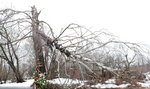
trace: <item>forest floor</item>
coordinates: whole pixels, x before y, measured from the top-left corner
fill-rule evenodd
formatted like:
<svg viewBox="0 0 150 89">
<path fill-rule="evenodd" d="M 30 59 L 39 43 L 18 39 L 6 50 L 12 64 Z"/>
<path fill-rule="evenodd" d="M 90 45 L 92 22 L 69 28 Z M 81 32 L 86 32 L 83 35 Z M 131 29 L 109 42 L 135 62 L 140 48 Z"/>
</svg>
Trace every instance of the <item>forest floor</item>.
<svg viewBox="0 0 150 89">
<path fill-rule="evenodd" d="M 88 88 L 83 88 L 86 89 L 102 89 L 100 88 L 105 89 L 150 89 L 150 72 L 148 72 L 144 74 L 146 77 L 145 79 L 140 82 L 135 83 L 139 86 L 130 85 L 132 84 L 128 83 L 123 83 L 119 85 L 116 85 L 116 79 L 114 78 L 106 80 L 105 83 L 101 84 L 103 83 L 98 83 L 94 85 L 87 85 L 86 82 L 88 81 L 84 81 L 69 79 L 63 78 L 59 78 L 51 80 L 49 80 L 50 83 L 55 85 L 55 84 L 57 85 L 64 86 L 65 89 L 70 89 L 70 86 L 75 85 L 76 85 L 76 89 L 78 89 L 82 88 L 86 86 Z M 32 79 L 28 80 L 25 81 L 27 82 L 19 83 L 12 83 L 0 84 L 0 89 L 11 89 L 12 86 L 12 89 L 14 89 L 15 86 L 16 88 L 17 89 L 20 87 L 20 89 L 25 88 L 23 89 L 27 88 L 25 89 L 31 89 L 31 85 L 33 84 L 34 80 Z"/>
</svg>

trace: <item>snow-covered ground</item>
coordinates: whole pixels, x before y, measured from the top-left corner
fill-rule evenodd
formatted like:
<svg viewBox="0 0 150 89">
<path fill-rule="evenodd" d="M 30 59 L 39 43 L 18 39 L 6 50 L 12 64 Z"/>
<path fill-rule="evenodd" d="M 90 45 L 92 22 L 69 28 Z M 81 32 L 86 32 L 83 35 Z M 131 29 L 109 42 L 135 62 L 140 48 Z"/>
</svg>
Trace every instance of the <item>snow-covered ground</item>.
<svg viewBox="0 0 150 89">
<path fill-rule="evenodd" d="M 84 81 L 82 81 L 75 79 L 76 80 L 71 79 L 61 78 L 56 78 L 58 79 L 49 80 L 50 83 L 54 84 L 65 85 L 78 84 L 84 84 Z"/>
<path fill-rule="evenodd" d="M 119 85 L 111 84 L 103 84 L 99 83 L 95 85 L 90 86 L 93 88 L 125 88 L 129 86 L 131 84 L 123 84 Z"/>
<path fill-rule="evenodd" d="M 78 88 L 79 87 L 82 87 L 85 83 L 86 81 L 75 80 L 71 79 L 61 78 L 56 78 L 58 79 L 49 80 L 50 83 L 55 84 L 63 85 L 68 86 L 74 84 L 79 84 Z M 130 85 L 131 84 L 125 84 L 117 85 L 113 84 L 115 83 L 115 79 L 110 79 L 105 82 L 108 84 L 99 84 L 101 83 L 98 84 L 89 86 L 89 87 L 96 88 L 124 88 Z M 27 82 L 21 83 L 14 83 L 0 84 L 0 88 L 5 87 L 22 87 L 20 88 L 25 87 L 29 87 L 33 84 L 34 80 L 32 79 L 30 80 L 25 81 Z"/>
<path fill-rule="evenodd" d="M 95 88 L 125 88 L 129 86 L 130 85 L 132 84 L 127 83 L 129 84 L 124 84 L 116 85 L 115 82 L 116 84 L 116 79 L 112 78 L 113 79 L 109 79 L 105 81 L 105 84 L 103 84 L 99 83 L 95 85 L 91 85 L 90 87 Z"/>
<path fill-rule="evenodd" d="M 132 84 L 127 83 L 118 85 L 114 84 L 116 83 L 116 79 L 112 78 L 114 79 L 107 79 L 109 80 L 105 81 L 105 84 L 97 83 L 99 84 L 91 85 L 87 85 L 88 87 L 95 88 L 126 88 Z M 77 87 L 81 87 L 86 84 L 87 81 L 83 81 L 70 79 L 62 78 L 56 78 L 58 79 L 49 80 L 49 82 L 53 84 L 57 84 L 62 85 L 69 86 L 73 84 L 78 84 L 79 86 Z M 19 87 L 21 88 L 25 87 L 29 87 L 33 84 L 34 80 L 32 79 L 30 79 L 23 83 L 14 83 L 0 84 L 0 88 L 7 87 Z M 150 88 L 150 72 L 146 73 L 145 72 L 146 78 L 141 82 L 137 82 L 137 84 L 138 84 L 142 87 L 146 88 Z"/>
<path fill-rule="evenodd" d="M 22 87 L 20 88 L 25 87 L 30 87 L 34 81 L 33 79 L 29 79 L 31 80 L 26 80 L 26 82 L 20 83 L 12 83 L 0 84 L 0 88 L 5 87 Z"/>
<path fill-rule="evenodd" d="M 144 73 L 145 77 L 146 76 L 145 80 L 142 81 L 144 82 L 140 82 L 136 83 L 138 84 L 142 87 L 146 88 L 150 88 L 150 72 Z"/>
</svg>

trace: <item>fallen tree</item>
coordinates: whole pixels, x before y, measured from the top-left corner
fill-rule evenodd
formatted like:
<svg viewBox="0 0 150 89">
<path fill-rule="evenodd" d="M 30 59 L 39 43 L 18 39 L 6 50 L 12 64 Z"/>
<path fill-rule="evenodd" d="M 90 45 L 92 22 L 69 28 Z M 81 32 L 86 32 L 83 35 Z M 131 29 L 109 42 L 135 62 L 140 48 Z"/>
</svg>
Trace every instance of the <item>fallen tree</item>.
<svg viewBox="0 0 150 89">
<path fill-rule="evenodd" d="M 28 33 L 19 38 L 14 40 L 14 39 L 10 40 L 9 34 L 7 34 L 8 37 L 6 42 L 0 42 L 0 46 L 4 55 L 0 56 L 2 58 L 8 62 L 8 63 L 12 68 L 15 67 L 12 60 L 14 57 L 17 61 L 17 68 L 13 70 L 19 77 L 20 79 L 21 75 L 21 74 L 17 73 L 19 72 L 19 59 L 17 56 L 13 47 L 15 44 L 29 37 L 33 37 L 34 56 L 36 64 L 36 70 L 39 74 L 41 73 L 45 74 L 47 78 L 52 79 L 60 77 L 75 78 L 83 80 L 89 79 L 85 77 L 85 75 L 89 76 L 93 79 L 99 79 L 99 74 L 96 73 L 93 66 L 96 66 L 97 72 L 101 71 L 103 72 L 108 71 L 114 76 L 118 78 L 123 76 L 117 72 L 116 69 L 119 68 L 118 70 L 125 68 L 129 70 L 132 65 L 138 57 L 143 57 L 142 51 L 142 47 L 138 44 L 134 43 L 126 42 L 119 41 L 114 38 L 113 35 L 103 31 L 93 32 L 86 28 L 77 24 L 70 24 L 65 28 L 64 28 L 58 36 L 55 36 L 53 30 L 49 24 L 43 21 L 40 21 L 38 18 L 41 12 L 38 12 L 35 7 L 36 6 L 33 6 L 31 11 L 26 12 L 22 11 L 16 11 L 9 9 L 5 10 L 8 11 L 12 11 L 14 15 L 19 13 L 23 13 L 27 18 L 20 19 L 16 19 L 9 22 L 13 22 L 17 23 L 14 21 L 26 22 L 31 25 L 26 26 L 31 29 Z M 111 62 L 114 61 L 119 61 L 118 64 L 115 62 L 113 62 L 119 66 L 117 67 L 112 67 L 108 65 L 106 67 L 107 61 L 104 65 L 103 63 L 110 58 Z M 128 52 L 121 51 L 127 49 L 131 51 L 132 51 L 134 56 L 130 61 L 130 57 L 128 56 Z M 6 55 L 3 45 L 4 46 L 7 45 L 8 47 L 10 57 L 7 57 L 7 53 Z M 68 29 L 70 31 L 67 35 L 63 36 Z M 44 32 L 43 30 L 50 30 L 49 32 L 50 34 Z M 116 57 L 116 60 L 115 59 L 116 54 L 122 57 Z M 1 37 L 5 38 L 1 32 Z M 0 22 L 6 25 L 7 27 L 7 23 Z M 74 34 L 70 34 L 73 30 Z M 115 44 L 119 44 L 118 48 Z M 14 55 L 11 54 L 11 52 L 14 52 Z M 10 50 L 9 46 L 13 48 Z M 96 56 L 92 54 L 97 53 Z M 7 32 L 6 28 L 4 30 Z M 120 45 L 124 45 L 122 46 L 120 48 Z M 113 55 L 113 51 L 114 53 L 115 55 Z M 109 64 L 113 64 L 113 63 L 109 63 Z M 79 74 L 76 73 L 79 72 Z M 97 58 L 95 57 L 98 56 Z M 103 77 L 105 76 L 100 76 Z M 22 81 L 24 80 L 19 80 Z"/>
</svg>

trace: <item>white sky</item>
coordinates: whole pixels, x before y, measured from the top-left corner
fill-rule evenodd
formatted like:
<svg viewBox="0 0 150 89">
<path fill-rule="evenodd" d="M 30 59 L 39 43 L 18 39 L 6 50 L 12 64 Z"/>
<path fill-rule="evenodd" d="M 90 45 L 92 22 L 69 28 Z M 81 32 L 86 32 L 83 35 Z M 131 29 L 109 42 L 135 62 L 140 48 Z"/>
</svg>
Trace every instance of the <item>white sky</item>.
<svg viewBox="0 0 150 89">
<path fill-rule="evenodd" d="M 77 23 L 77 24 L 86 26 L 87 28 L 91 28 L 97 30 L 103 29 L 104 28 L 106 29 L 120 38 L 121 40 L 134 42 L 148 44 L 150 45 L 150 39 L 149 41 L 150 35 L 150 0 L 0 0 L 0 9 L 5 8 L 11 8 L 19 10 L 30 10 L 31 5 L 36 5 L 37 9 L 42 10 L 41 17 L 41 19 L 46 21 L 50 24 L 53 29 L 58 30 L 65 27 L 66 26 L 70 23 Z"/>
</svg>

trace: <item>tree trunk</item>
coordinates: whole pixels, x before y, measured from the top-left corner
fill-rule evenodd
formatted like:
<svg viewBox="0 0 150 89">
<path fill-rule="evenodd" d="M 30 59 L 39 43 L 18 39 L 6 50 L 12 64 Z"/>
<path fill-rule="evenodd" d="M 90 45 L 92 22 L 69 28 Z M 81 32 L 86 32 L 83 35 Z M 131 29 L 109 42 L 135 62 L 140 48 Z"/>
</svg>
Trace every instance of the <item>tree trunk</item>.
<svg viewBox="0 0 150 89">
<path fill-rule="evenodd" d="M 19 70 L 15 67 L 13 60 L 9 59 L 9 58 L 6 53 L 3 47 L 4 46 L 0 46 L 5 57 L 4 59 L 6 60 L 13 71 L 15 75 L 17 82 L 24 82 L 24 81 L 21 75 Z M 10 54 L 10 56 L 11 56 L 11 55 Z"/>
<path fill-rule="evenodd" d="M 52 59 L 50 66 L 50 79 L 54 79 L 58 77 L 59 77 L 58 64 L 58 62 L 54 59 Z"/>
<path fill-rule="evenodd" d="M 24 82 L 24 81 L 20 73 L 18 72 L 17 71 L 15 75 L 17 75 L 16 77 L 18 84 L 20 82 Z"/>
<path fill-rule="evenodd" d="M 8 62 L 8 63 L 12 69 L 15 75 L 17 83 L 18 82 L 19 83 L 20 82 L 24 82 L 24 80 L 21 75 L 19 71 L 17 71 L 16 67 L 10 62 Z"/>
<path fill-rule="evenodd" d="M 45 66 L 43 53 L 42 46 L 41 37 L 39 33 L 38 35 L 39 29 L 39 22 L 38 18 L 39 14 L 36 9 L 34 5 L 32 8 L 32 32 L 34 45 L 35 55 L 36 60 L 36 64 L 37 70 L 41 73 L 45 73 L 46 71 Z"/>
</svg>

